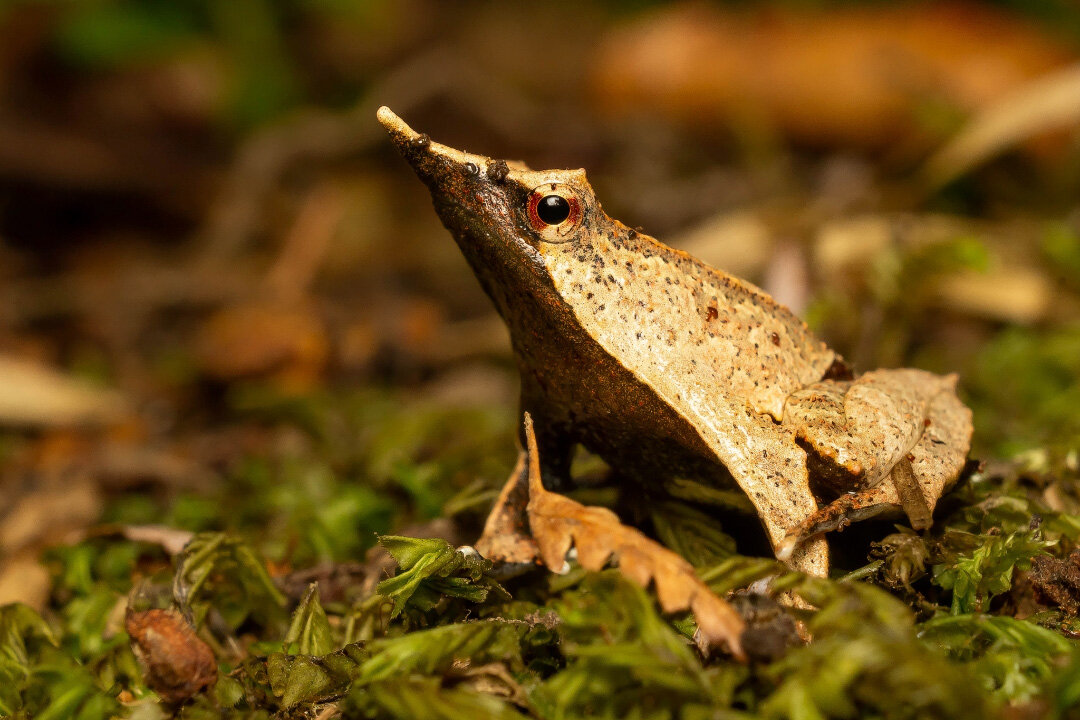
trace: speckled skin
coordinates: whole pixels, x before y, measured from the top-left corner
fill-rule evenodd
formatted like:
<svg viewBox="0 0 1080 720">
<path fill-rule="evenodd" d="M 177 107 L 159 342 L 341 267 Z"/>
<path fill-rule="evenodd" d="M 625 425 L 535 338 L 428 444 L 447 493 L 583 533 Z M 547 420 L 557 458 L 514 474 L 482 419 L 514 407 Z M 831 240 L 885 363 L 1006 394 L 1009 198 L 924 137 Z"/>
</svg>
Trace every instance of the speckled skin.
<svg viewBox="0 0 1080 720">
<path fill-rule="evenodd" d="M 828 571 L 827 547 L 823 538 L 789 537 L 789 531 L 821 523 L 807 468 L 806 436 L 814 436 L 818 422 L 804 415 L 790 426 L 784 422 L 788 397 L 826 380 L 842 363 L 797 317 L 757 287 L 712 268 L 606 216 L 581 170 L 533 171 L 432 143 L 383 107 L 378 114 L 393 141 L 431 191 L 436 209 L 508 326 L 522 381 L 521 407 L 534 418 L 545 484 L 556 489 L 569 481 L 569 460 L 577 442 L 601 456 L 622 476 L 648 487 L 675 475 L 738 484 L 752 500 L 776 549 L 792 566 L 820 576 Z M 524 493 L 520 462 L 488 525 L 485 536 L 525 531 L 515 513 Z M 530 211 L 530 201 L 547 194 L 561 194 L 575 210 L 566 222 L 548 226 Z M 529 555 L 525 539 L 515 551 L 499 548 L 495 555 Z M 825 420 L 825 434 L 836 444 L 838 422 Z"/>
</svg>

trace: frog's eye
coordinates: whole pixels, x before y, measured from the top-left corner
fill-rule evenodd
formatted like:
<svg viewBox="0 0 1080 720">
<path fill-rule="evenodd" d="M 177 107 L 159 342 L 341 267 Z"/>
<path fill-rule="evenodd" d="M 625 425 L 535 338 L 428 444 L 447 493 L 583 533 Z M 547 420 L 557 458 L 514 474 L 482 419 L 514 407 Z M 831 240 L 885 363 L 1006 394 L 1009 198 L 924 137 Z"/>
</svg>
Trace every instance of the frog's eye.
<svg viewBox="0 0 1080 720">
<path fill-rule="evenodd" d="M 571 211 L 570 203 L 563 196 L 554 194 L 542 197 L 538 202 L 536 210 L 538 218 L 544 223 L 548 225 L 558 225 L 569 218 Z"/>
<path fill-rule="evenodd" d="M 571 187 L 558 183 L 548 183 L 537 188 L 531 193 L 528 202 L 528 218 L 530 223 L 544 241 L 556 243 L 568 241 L 581 218 L 582 208 L 576 193 Z"/>
</svg>

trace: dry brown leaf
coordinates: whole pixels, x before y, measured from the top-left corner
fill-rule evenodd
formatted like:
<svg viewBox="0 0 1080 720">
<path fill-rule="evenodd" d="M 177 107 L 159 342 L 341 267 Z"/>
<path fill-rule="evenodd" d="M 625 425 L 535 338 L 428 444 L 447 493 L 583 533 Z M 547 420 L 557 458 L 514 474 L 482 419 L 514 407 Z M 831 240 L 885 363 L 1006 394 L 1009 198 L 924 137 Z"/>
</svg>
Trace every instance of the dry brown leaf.
<svg viewBox="0 0 1080 720">
<path fill-rule="evenodd" d="M 18 602 L 26 605 L 40 612 L 48 601 L 51 582 L 50 572 L 41 564 L 37 551 L 26 551 L 13 555 L 5 555 L 0 563 L 0 606 Z"/>
<path fill-rule="evenodd" d="M 785 136 L 804 142 L 886 148 L 908 145 L 921 146 L 934 129 L 924 122 L 927 106 L 947 106 L 970 112 L 991 106 L 1027 81 L 1068 63 L 1076 53 L 1038 28 L 1001 9 L 967 2 L 849 4 L 824 10 L 804 7 L 789 8 L 727 9 L 693 1 L 655 8 L 601 40 L 592 67 L 592 98 L 604 111 L 637 112 L 646 107 L 682 123 L 710 130 L 732 122 L 758 128 L 769 124 Z"/>
<path fill-rule="evenodd" d="M 147 684 L 166 701 L 176 703 L 185 701 L 215 683 L 217 678 L 217 666 L 212 650 L 196 633 L 184 617 L 176 610 L 153 609 L 139 612 L 128 610 L 125 621 L 126 629 L 131 638 L 132 649 L 145 667 Z"/>
<path fill-rule="evenodd" d="M 0 356 L 0 424 L 57 426 L 109 422 L 117 419 L 122 412 L 124 405 L 120 395 L 112 391 L 104 390 L 31 361 Z"/>
<path fill-rule="evenodd" d="M 69 534 L 81 531 L 97 520 L 102 511 L 103 500 L 99 486 L 87 477 L 70 477 L 63 486 L 38 488 L 23 495 L 13 502 L 0 517 L 0 551 L 14 552 L 34 546 L 41 546 L 64 540 Z"/>
<path fill-rule="evenodd" d="M 309 388 L 317 384 L 329 355 L 329 343 L 323 321 L 317 310 L 308 303 L 283 303 L 271 300 L 246 302 L 223 308 L 208 319 L 201 330 L 196 345 L 196 356 L 201 369 L 209 375 L 222 380 L 232 380 L 243 377 L 272 375 L 286 390 Z"/>
<path fill-rule="evenodd" d="M 740 639 L 745 624 L 733 607 L 713 593 L 696 575 L 690 563 L 633 528 L 623 525 L 615 514 L 606 508 L 588 507 L 558 494 L 545 490 L 541 481 L 538 451 L 531 417 L 526 413 L 525 426 L 528 448 L 529 501 L 527 509 L 532 535 L 539 547 L 541 558 L 548 568 L 557 572 L 564 568 L 566 555 L 572 546 L 576 548 L 578 561 L 586 570 L 598 571 L 613 558 L 622 573 L 638 585 L 646 587 L 653 583 L 662 608 L 668 613 L 690 609 L 696 618 L 702 639 L 710 645 L 725 644 L 736 658 L 746 660 Z"/>
</svg>

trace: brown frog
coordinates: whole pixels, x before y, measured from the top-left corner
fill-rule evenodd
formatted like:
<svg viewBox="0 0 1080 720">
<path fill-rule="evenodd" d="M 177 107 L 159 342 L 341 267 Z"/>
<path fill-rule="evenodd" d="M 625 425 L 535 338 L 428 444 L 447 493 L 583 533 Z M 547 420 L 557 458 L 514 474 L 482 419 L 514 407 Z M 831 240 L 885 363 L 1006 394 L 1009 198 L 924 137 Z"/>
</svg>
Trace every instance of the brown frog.
<svg viewBox="0 0 1080 720">
<path fill-rule="evenodd" d="M 955 395 L 956 378 L 911 369 L 879 370 L 856 376 L 801 320 L 759 288 L 713 268 L 605 215 L 582 170 L 535 170 L 436 144 L 384 107 L 377 114 L 396 146 L 431 192 L 435 208 L 509 328 L 521 380 L 521 406 L 533 419 L 543 482 L 552 490 L 569 486 L 571 454 L 578 443 L 602 457 L 619 477 L 648 493 L 675 476 L 715 484 L 736 482 L 757 509 L 777 556 L 799 570 L 822 577 L 828 572 L 828 550 L 822 533 L 883 511 L 903 509 L 914 528 L 927 528 L 937 499 L 958 479 L 970 445 L 971 414 Z M 522 460 L 501 493 L 476 549 L 491 559 L 528 563 L 537 557 L 524 511 L 528 498 L 526 463 Z"/>
</svg>

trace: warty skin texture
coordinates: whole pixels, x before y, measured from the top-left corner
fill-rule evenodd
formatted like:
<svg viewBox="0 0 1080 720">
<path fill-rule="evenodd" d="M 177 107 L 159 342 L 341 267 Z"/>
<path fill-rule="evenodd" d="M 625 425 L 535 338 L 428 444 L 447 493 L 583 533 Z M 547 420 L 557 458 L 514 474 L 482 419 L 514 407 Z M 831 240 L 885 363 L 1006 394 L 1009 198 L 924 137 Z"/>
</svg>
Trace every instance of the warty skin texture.
<svg viewBox="0 0 1080 720">
<path fill-rule="evenodd" d="M 817 422 L 803 413 L 795 427 L 783 423 L 787 398 L 846 369 L 837 355 L 816 338 L 799 318 L 755 286 L 713 268 L 605 215 L 582 170 L 534 171 L 440 145 L 413 131 L 386 107 L 378 113 L 393 142 L 431 192 L 435 208 L 509 328 L 522 383 L 521 406 L 534 419 L 545 485 L 557 489 L 568 484 L 571 453 L 578 442 L 605 459 L 618 476 L 648 492 L 675 475 L 720 484 L 737 483 L 754 504 L 776 552 L 795 568 L 820 576 L 828 571 L 828 551 L 823 537 L 788 537 L 792 529 L 820 523 L 804 451 L 819 425 L 830 439 L 848 432 L 843 422 Z M 508 509 L 521 504 L 522 483 L 511 478 L 484 536 L 500 529 L 526 532 Z M 544 225 L 533 210 L 539 197 L 560 194 L 573 208 L 568 220 L 557 225 Z M 877 510 L 877 496 L 866 499 Z"/>
</svg>

